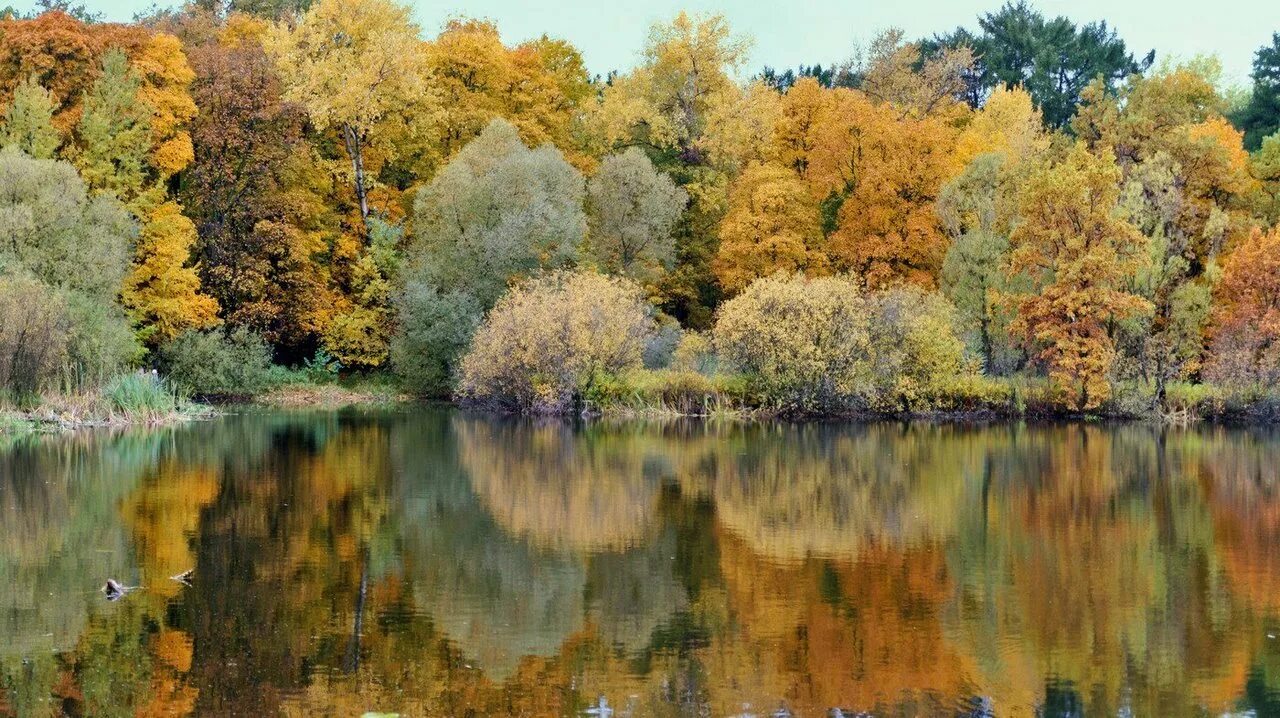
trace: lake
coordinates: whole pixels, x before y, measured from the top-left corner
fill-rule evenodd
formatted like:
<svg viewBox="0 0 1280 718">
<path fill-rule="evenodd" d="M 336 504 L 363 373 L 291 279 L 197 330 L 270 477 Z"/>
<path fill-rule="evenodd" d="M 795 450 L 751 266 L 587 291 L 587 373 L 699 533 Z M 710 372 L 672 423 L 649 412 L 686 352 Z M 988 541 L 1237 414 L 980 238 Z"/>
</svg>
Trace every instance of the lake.
<svg viewBox="0 0 1280 718">
<path fill-rule="evenodd" d="M 0 446 L 0 716 L 359 716 L 367 712 L 425 715 L 730 716 L 818 715 L 1075 716 L 1280 715 L 1280 431 L 1089 425 L 578 423 L 487 418 L 447 409 L 238 414 L 176 428 L 5 440 Z M 108 578 L 132 588 L 113 601 L 101 591 Z"/>
</svg>

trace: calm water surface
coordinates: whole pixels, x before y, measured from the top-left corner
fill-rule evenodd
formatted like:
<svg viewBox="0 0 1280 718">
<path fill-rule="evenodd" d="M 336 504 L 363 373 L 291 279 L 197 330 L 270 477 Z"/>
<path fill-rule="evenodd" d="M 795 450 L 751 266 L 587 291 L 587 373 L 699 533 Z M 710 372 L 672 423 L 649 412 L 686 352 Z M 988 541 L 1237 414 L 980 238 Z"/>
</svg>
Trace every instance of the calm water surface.
<svg viewBox="0 0 1280 718">
<path fill-rule="evenodd" d="M 0 444 L 0 716 L 355 716 L 374 711 L 405 715 L 743 716 L 804 715 L 1084 716 L 1280 715 L 1280 433 L 1272 431 L 1161 431 L 1150 427 L 870 425 L 581 425 L 493 420 L 441 409 L 377 413 L 247 414 L 170 430 L 48 438 Z M 137 588 L 110 602 L 99 590 L 108 577 Z M 193 568 L 191 586 L 169 578 Z"/>
</svg>

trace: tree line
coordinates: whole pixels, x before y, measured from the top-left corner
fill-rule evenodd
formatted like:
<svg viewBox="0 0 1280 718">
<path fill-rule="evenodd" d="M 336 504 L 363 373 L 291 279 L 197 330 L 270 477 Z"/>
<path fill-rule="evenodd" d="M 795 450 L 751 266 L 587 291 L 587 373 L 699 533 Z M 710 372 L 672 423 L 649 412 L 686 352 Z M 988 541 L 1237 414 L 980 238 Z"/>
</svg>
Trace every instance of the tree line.
<svg viewBox="0 0 1280 718">
<path fill-rule="evenodd" d="M 868 407 L 867 373 L 885 370 L 858 335 L 865 321 L 916 348 L 891 363 L 904 404 L 939 377 L 1044 376 L 1063 408 L 1097 410 L 1125 383 L 1143 385 L 1158 406 L 1172 384 L 1192 381 L 1265 389 L 1280 371 L 1280 33 L 1255 54 L 1252 89 L 1225 88 L 1215 58 L 1164 61 L 1132 51 L 1106 22 L 1079 25 L 1014 2 L 979 17 L 976 26 L 913 41 L 890 29 L 842 63 L 749 71 L 749 43 L 720 16 L 683 14 L 653 25 L 633 69 L 595 77 L 572 44 L 546 36 L 512 46 L 489 20 L 452 19 L 430 38 L 394 0 L 321 0 L 313 3 L 201 2 L 119 24 L 101 22 L 84 9 L 49 3 L 30 17 L 8 10 L 0 21 L 0 211 L 6 218 L 0 250 L 0 384 L 25 392 L 69 376 L 81 381 L 139 364 L 183 364 L 186 346 L 210 356 L 259 344 L 278 364 L 297 365 L 320 355 L 358 373 L 391 368 L 422 393 L 482 396 L 519 378 L 530 397 L 515 404 L 561 407 L 631 369 L 669 367 L 676 355 L 707 354 L 694 372 L 747 375 L 757 396 Z M 556 344 L 575 372 L 553 379 L 536 357 L 520 367 L 497 366 L 513 347 Z M 615 318 L 633 338 L 596 360 Z M 770 356 L 749 345 L 762 334 L 779 334 Z M 520 334 L 534 318 L 546 325 L 536 337 Z M 828 363 L 798 367 L 820 353 Z"/>
</svg>

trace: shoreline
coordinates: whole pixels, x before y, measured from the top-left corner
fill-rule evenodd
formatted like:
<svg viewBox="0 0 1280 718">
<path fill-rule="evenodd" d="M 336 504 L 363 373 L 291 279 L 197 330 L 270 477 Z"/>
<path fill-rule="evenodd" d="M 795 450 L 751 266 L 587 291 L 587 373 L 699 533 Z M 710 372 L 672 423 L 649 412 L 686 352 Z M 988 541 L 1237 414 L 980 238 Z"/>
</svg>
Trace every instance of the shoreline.
<svg viewBox="0 0 1280 718">
<path fill-rule="evenodd" d="M 47 407 L 25 410 L 0 408 L 0 436 L 12 437 L 33 434 L 52 434 L 96 429 L 158 428 L 213 418 L 240 409 L 335 411 L 350 408 L 409 408 L 443 406 L 475 414 L 506 418 L 610 422 L 681 421 L 687 420 L 756 423 L 774 422 L 795 424 L 909 422 L 966 425 L 990 425 L 1004 423 L 1101 423 L 1151 425 L 1178 428 L 1198 425 L 1255 428 L 1280 425 L 1272 407 L 1245 406 L 1227 410 L 1220 406 L 1205 415 L 1163 416 L 1154 412 L 1148 415 L 992 408 L 884 412 L 858 411 L 824 413 L 790 413 L 759 407 L 719 407 L 709 412 L 680 412 L 668 406 L 588 406 L 567 414 L 544 414 L 503 411 L 453 400 L 420 398 L 391 385 L 357 386 L 297 384 L 274 388 L 258 395 L 190 401 L 168 414 L 132 417 L 124 413 L 81 416 Z"/>
</svg>

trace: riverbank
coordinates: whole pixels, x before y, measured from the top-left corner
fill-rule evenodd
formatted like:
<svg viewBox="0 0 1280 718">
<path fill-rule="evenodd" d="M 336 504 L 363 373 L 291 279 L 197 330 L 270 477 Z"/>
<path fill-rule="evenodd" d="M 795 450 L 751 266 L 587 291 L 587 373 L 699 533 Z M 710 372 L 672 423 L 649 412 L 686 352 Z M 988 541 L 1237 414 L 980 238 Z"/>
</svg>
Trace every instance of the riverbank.
<svg viewBox="0 0 1280 718">
<path fill-rule="evenodd" d="M 16 402 L 0 405 L 0 434 L 12 435 L 39 432 L 52 432 L 91 428 L 119 428 L 131 426 L 158 426 L 179 423 L 210 416 L 214 412 L 209 406 L 188 400 L 175 392 L 166 380 L 153 373 L 137 372 L 118 376 L 99 385 L 89 386 L 73 392 L 48 392 Z"/>
<path fill-rule="evenodd" d="M 1280 422 L 1280 395 L 1265 390 L 1241 391 L 1200 384 L 1171 384 L 1162 405 L 1156 409 L 1152 387 L 1136 383 L 1118 384 L 1110 400 L 1088 412 L 1069 411 L 1054 401 L 1048 382 L 1032 377 L 974 377 L 917 391 L 897 406 L 862 406 L 816 410 L 806 407 L 776 405 L 751 390 L 751 382 L 741 376 L 665 370 L 647 370 L 616 377 L 598 378 L 585 388 L 573 414 L 582 418 L 614 421 L 692 418 L 735 421 L 885 421 L 918 420 L 947 423 L 985 423 L 1016 420 L 1055 421 L 1127 421 L 1182 425 L 1198 424 L 1265 425 Z M 27 407 L 0 406 L 0 435 L 139 426 L 161 426 L 208 418 L 238 407 L 327 410 L 426 404 L 431 400 L 411 394 L 389 375 L 353 376 L 320 381 L 296 378 L 274 384 L 253 395 L 205 396 L 193 401 L 176 395 L 161 377 L 140 373 L 97 389 L 70 394 L 46 394 Z M 483 413 L 491 408 L 444 400 Z"/>
</svg>

